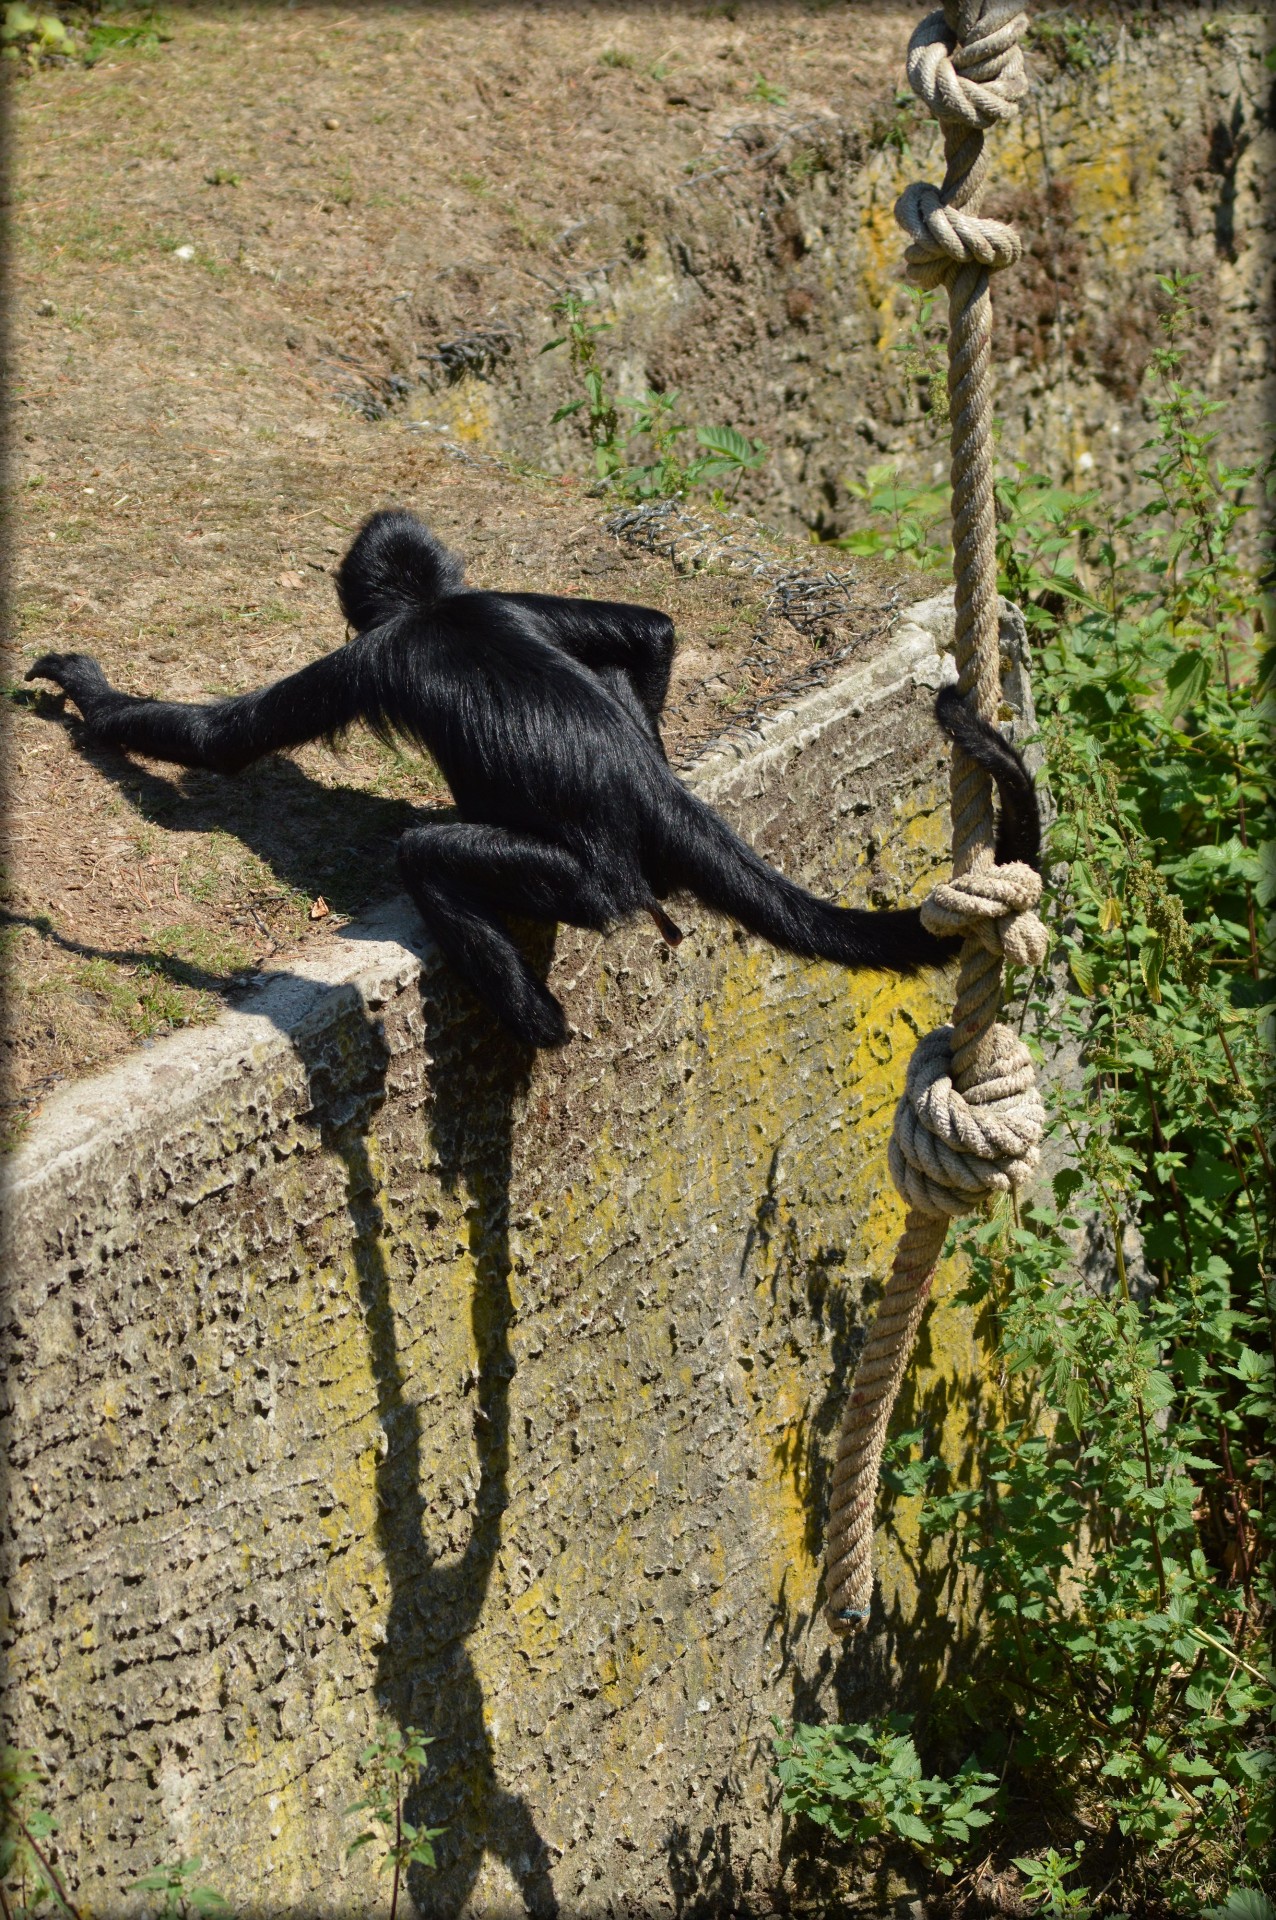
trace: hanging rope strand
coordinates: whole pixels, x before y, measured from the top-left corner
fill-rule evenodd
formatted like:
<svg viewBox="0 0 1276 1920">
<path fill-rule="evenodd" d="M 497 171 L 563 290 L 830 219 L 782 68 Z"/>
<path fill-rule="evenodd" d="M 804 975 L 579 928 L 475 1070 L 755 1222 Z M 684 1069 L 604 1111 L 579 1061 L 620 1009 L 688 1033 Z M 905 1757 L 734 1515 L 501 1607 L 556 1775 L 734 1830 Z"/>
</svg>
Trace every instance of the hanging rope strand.
<svg viewBox="0 0 1276 1920">
<path fill-rule="evenodd" d="M 1024 865 L 993 865 L 994 825 L 990 779 L 956 747 L 950 775 L 953 882 L 937 889 L 922 909 L 927 926 L 963 937 L 953 1022 L 917 1044 L 888 1152 L 891 1176 L 909 1206 L 889 1279 L 863 1349 L 842 1424 L 831 1495 L 826 1582 L 831 1623 L 849 1633 L 867 1619 L 872 1595 L 872 1539 L 878 1477 L 888 1424 L 918 1330 L 950 1218 L 972 1210 L 989 1194 L 1019 1189 L 1035 1169 L 1044 1119 L 1026 1046 L 999 1021 L 1004 959 L 1036 965 L 1045 955 L 1046 932 L 1032 910 L 1040 897 L 1040 878 Z M 996 721 L 1000 690 L 991 389 L 991 275 L 1016 261 L 1022 248 L 1015 229 L 977 213 L 986 174 L 985 130 L 1014 116 L 1027 85 L 1019 42 L 1028 21 L 1015 0 L 947 0 L 914 31 L 906 59 L 909 82 L 943 127 L 946 166 L 942 188 L 916 182 L 900 196 L 895 217 L 908 235 L 907 270 L 915 285 L 947 288 L 957 671 L 960 686 L 984 719 Z"/>
</svg>

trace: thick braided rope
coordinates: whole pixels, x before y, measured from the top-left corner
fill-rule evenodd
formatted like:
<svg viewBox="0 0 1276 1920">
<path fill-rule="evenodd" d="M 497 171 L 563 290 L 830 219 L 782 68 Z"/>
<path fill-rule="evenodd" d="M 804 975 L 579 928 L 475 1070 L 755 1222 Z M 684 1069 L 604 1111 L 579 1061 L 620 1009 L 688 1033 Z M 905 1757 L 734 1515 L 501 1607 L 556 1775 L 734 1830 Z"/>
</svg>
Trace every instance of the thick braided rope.
<svg viewBox="0 0 1276 1920">
<path fill-rule="evenodd" d="M 869 1330 L 843 1420 L 831 1495 L 826 1579 L 829 1618 L 837 1632 L 850 1632 L 867 1621 L 872 1595 L 872 1541 L 878 1475 L 888 1424 L 917 1333 L 950 1217 L 972 1210 L 989 1194 L 1018 1189 L 1036 1166 L 1044 1117 L 1026 1047 L 999 1020 L 1004 960 L 1035 964 L 1045 955 L 1045 931 L 1033 910 L 1040 896 L 1040 878 L 1027 867 L 993 865 L 994 825 L 989 777 L 956 747 L 950 777 L 954 880 L 936 890 L 922 910 L 931 930 L 964 936 L 952 1025 L 925 1037 L 914 1052 L 890 1147 L 890 1170 L 909 1207 L 885 1293 Z M 990 378 L 991 274 L 1017 260 L 1022 246 L 1014 228 L 979 215 L 977 205 L 987 170 L 985 131 L 1013 116 L 1027 85 L 1019 42 L 1028 21 L 1015 0 L 947 0 L 914 31 L 907 57 L 909 83 L 943 126 L 946 163 L 944 185 L 910 184 L 896 205 L 896 218 L 908 235 L 907 274 L 922 287 L 948 287 L 952 497 L 958 684 L 985 720 L 996 720 L 1000 690 Z"/>
</svg>

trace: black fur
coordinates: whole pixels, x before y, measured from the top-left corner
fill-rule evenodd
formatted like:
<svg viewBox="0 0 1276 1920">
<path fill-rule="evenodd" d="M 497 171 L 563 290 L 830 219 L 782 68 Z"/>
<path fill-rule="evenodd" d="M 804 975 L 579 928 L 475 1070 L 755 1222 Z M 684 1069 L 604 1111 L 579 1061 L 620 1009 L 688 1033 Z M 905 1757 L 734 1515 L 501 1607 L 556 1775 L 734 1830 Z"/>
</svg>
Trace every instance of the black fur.
<svg viewBox="0 0 1276 1920">
<path fill-rule="evenodd" d="M 452 789 L 461 820 L 413 827 L 400 839 L 399 862 L 404 881 L 444 956 L 517 1037 L 534 1046 L 557 1046 L 568 1038 L 562 1008 L 526 963 L 504 928 L 505 913 L 601 930 L 646 909 L 671 941 L 680 937 L 659 902 L 681 888 L 779 946 L 803 956 L 906 973 L 951 959 L 958 943 L 926 932 L 916 910 L 868 911 L 827 903 L 775 872 L 679 781 L 667 765 L 658 729 L 674 650 L 673 624 L 662 613 L 634 605 L 465 590 L 461 564 L 410 512 L 384 511 L 367 521 L 337 573 L 339 599 L 356 638 L 267 689 L 201 707 L 137 698 L 112 688 L 93 659 L 79 654 L 45 654 L 27 674 L 54 681 L 78 704 L 91 739 L 180 764 L 233 774 L 258 757 L 367 722 L 382 736 L 407 735 L 430 752 Z M 949 688 L 936 701 L 940 725 L 992 774 L 1002 799 L 997 858 L 1039 861 L 1039 826 L 1033 784 L 1016 752 Z"/>
</svg>

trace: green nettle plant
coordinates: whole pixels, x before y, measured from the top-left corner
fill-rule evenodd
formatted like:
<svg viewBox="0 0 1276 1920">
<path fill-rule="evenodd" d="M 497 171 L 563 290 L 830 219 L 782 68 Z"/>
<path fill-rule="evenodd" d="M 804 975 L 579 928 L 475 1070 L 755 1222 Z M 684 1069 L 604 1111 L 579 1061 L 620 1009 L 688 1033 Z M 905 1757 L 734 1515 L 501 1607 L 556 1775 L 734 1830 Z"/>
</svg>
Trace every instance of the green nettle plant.
<svg viewBox="0 0 1276 1920">
<path fill-rule="evenodd" d="M 41 1803 L 49 1779 L 33 1753 L 7 1746 L 0 1750 L 0 1912 L 6 1920 L 21 1920 L 44 1911 L 75 1915 L 53 1855 L 58 1822 Z"/>
<path fill-rule="evenodd" d="M 0 1920 L 31 1920 L 32 1915 L 65 1916 L 67 1920 L 79 1920 L 79 1910 L 72 1901 L 56 1855 L 57 1820 L 43 1803 L 51 1782 L 33 1752 L 6 1747 L 0 1753 Z M 165 1864 L 133 1883 L 125 1891 L 159 1894 L 162 1901 L 147 1908 L 155 1920 L 195 1920 L 195 1916 L 229 1915 L 232 1908 L 222 1895 L 200 1879 L 202 1862 L 196 1857 Z"/>
<path fill-rule="evenodd" d="M 1124 512 L 1020 474 L 998 485 L 1001 584 L 1029 621 L 1048 778 L 1056 807 L 1044 911 L 1054 924 L 1052 960 L 1035 977 L 1011 981 L 1011 1014 L 1048 1062 L 1078 1058 L 1074 1074 L 1045 1071 L 1059 1170 L 1029 1204 L 957 1227 L 950 1243 L 966 1256 L 965 1297 L 984 1312 L 997 1340 L 1003 1389 L 988 1417 L 979 1474 L 952 1485 L 942 1460 L 921 1458 L 922 1433 L 900 1434 L 888 1459 L 887 1486 L 923 1496 L 923 1539 L 946 1538 L 957 1575 L 976 1570 L 988 1630 L 971 1671 L 948 1685 L 927 1722 L 926 1738 L 949 1751 L 959 1740 L 1004 1781 L 993 1838 L 1025 1875 L 1024 1894 L 1040 1912 L 1175 1914 L 1250 1911 L 1276 1839 L 1271 1646 L 1276 1297 L 1272 1267 L 1272 925 L 1276 780 L 1271 748 L 1270 575 L 1245 565 L 1238 537 L 1258 476 L 1217 460 L 1209 402 L 1180 380 L 1191 283 L 1167 278 L 1164 341 L 1151 366 L 1153 418 L 1139 507 Z M 839 1775 L 819 1804 L 873 1806 L 858 1776 Z M 1025 1817 L 1056 1844 L 1022 1856 Z"/>
<path fill-rule="evenodd" d="M 390 1920 L 396 1920 L 403 1876 L 412 1864 L 434 1869 L 436 1861 L 433 1843 L 446 1829 L 419 1827 L 406 1818 L 404 1804 L 426 1761 L 426 1749 L 433 1741 L 413 1726 L 401 1729 L 384 1722 L 357 1760 L 366 1794 L 347 1809 L 348 1814 L 366 1814 L 368 1823 L 347 1848 L 347 1858 L 371 1844 L 381 1848 L 380 1872 L 391 1871 Z"/>
<path fill-rule="evenodd" d="M 844 550 L 862 556 L 882 554 L 906 558 L 920 566 L 935 570 L 947 570 L 950 554 L 947 532 L 948 492 L 946 487 L 920 488 L 901 481 L 896 462 L 891 461 L 870 465 L 862 482 L 848 482 L 848 491 L 878 517 L 878 523 L 846 534 L 833 543 Z"/>
<path fill-rule="evenodd" d="M 997 1796 L 996 1776 L 979 1770 L 972 1758 L 952 1780 L 926 1776 L 910 1733 L 912 1717 L 897 1715 L 882 1723 L 847 1726 L 797 1726 L 789 1737 L 775 1720 L 776 1770 L 785 1814 L 801 1813 L 842 1841 L 869 1842 L 891 1838 L 921 1850 L 942 1875 L 953 1873 L 957 1856 L 966 1852 L 977 1829 L 991 1825 L 993 1816 L 984 1806 Z"/>
<path fill-rule="evenodd" d="M 584 413 L 592 449 L 595 475 L 601 486 L 626 499 L 681 498 L 697 486 L 709 486 L 721 495 L 723 481 L 733 481 L 732 498 L 746 472 L 762 468 L 768 451 L 761 441 L 752 441 L 732 427 L 694 426 L 678 417 L 679 393 L 647 390 L 638 399 L 611 393 L 598 354 L 598 335 L 610 329 L 611 322 L 589 319 L 590 303 L 571 293 L 551 309 L 563 319 L 564 331 L 540 350 L 544 353 L 566 346 L 572 370 L 586 391 L 557 409 L 550 424 Z M 685 454 L 682 443 L 688 434 L 697 452 Z M 647 458 L 631 458 L 631 454 L 644 452 Z"/>
<path fill-rule="evenodd" d="M 162 1896 L 163 1905 L 151 1908 L 158 1920 L 195 1920 L 196 1916 L 229 1916 L 232 1910 L 229 1903 L 221 1893 L 200 1879 L 203 1863 L 199 1856 L 180 1859 L 160 1866 L 134 1883 L 128 1891 L 144 1891 Z"/>
</svg>

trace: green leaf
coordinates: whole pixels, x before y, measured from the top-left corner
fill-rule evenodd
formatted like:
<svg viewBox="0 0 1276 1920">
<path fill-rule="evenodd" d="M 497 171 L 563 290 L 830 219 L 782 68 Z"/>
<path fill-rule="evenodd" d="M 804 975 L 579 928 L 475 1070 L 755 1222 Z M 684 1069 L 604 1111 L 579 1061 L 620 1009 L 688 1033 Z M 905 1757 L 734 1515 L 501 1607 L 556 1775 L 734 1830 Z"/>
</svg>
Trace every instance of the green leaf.
<svg viewBox="0 0 1276 1920">
<path fill-rule="evenodd" d="M 932 1840 L 931 1829 L 916 1815 L 906 1811 L 898 1811 L 890 1816 L 892 1824 L 902 1837 L 912 1840 L 921 1845 L 929 1845 Z"/>
<path fill-rule="evenodd" d="M 1199 700 L 1211 677 L 1211 662 L 1203 650 L 1189 649 L 1179 654 L 1166 674 L 1166 691 L 1161 704 L 1162 712 L 1166 720 L 1171 723 Z"/>
<path fill-rule="evenodd" d="M 1080 949 L 1074 947 L 1068 954 L 1069 967 L 1078 988 L 1088 998 L 1092 998 L 1095 993 L 1094 965 L 1090 956 Z"/>
<path fill-rule="evenodd" d="M 192 1889 L 187 1897 L 190 1903 L 199 1913 L 210 1914 L 228 1914 L 231 1910 L 229 1901 L 219 1892 L 213 1888 L 201 1885 Z"/>
<path fill-rule="evenodd" d="M 696 427 L 696 438 L 699 444 L 743 464 L 751 459 L 753 452 L 752 444 L 741 434 L 731 427 Z"/>
<path fill-rule="evenodd" d="M 1238 1888 L 1230 1890 L 1222 1906 L 1204 1909 L 1203 1920 L 1276 1920 L 1276 1907 L 1268 1897 L 1257 1888 Z"/>
<path fill-rule="evenodd" d="M 36 34 L 40 24 L 35 14 L 26 5 L 14 3 L 6 6 L 4 20 L 0 28 L 0 40 L 8 41 Z"/>
<path fill-rule="evenodd" d="M 1139 948 L 1138 957 L 1140 972 L 1150 1000 L 1156 1005 L 1162 1004 L 1161 978 L 1165 957 L 1165 942 L 1161 935 L 1156 935 Z"/>
</svg>

